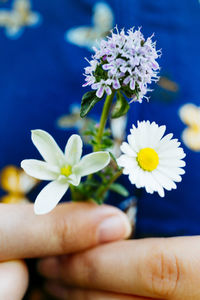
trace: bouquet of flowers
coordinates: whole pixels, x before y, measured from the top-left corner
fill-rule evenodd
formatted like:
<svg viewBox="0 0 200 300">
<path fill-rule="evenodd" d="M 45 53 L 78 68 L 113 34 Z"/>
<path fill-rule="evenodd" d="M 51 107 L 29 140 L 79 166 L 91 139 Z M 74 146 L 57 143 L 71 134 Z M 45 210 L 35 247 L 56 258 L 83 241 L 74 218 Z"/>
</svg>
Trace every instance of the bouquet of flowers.
<svg viewBox="0 0 200 300">
<path fill-rule="evenodd" d="M 126 197 L 129 193 L 124 186 L 116 182 L 122 174 L 128 175 L 129 181 L 138 188 L 145 188 L 148 193 L 156 192 L 164 198 L 164 189 L 169 191 L 176 188 L 176 182 L 180 182 L 184 171 L 185 162 L 183 160 L 185 154 L 177 139 L 173 139 L 173 134 L 164 135 L 166 130 L 166 126 L 158 126 L 155 122 L 145 121 L 139 122 L 131 128 L 126 142 L 122 142 L 120 156 L 116 156 L 113 150 L 113 137 L 111 129 L 107 125 L 110 118 L 120 122 L 120 118 L 127 115 L 131 104 L 137 101 L 141 103 L 144 98 L 148 99 L 146 95 L 150 91 L 149 86 L 151 82 L 158 80 L 159 65 L 157 61 L 161 52 L 156 50 L 156 43 L 152 41 L 153 36 L 145 39 L 140 29 L 136 30 L 132 28 L 126 32 L 115 28 L 109 37 L 101 41 L 98 48 L 94 47 L 94 54 L 85 69 L 85 86 L 90 86 L 92 90 L 83 95 L 80 112 L 80 118 L 85 118 L 92 109 L 98 107 L 98 102 L 104 102 L 99 124 L 91 121 L 84 133 L 92 148 L 92 152 L 82 157 L 82 149 L 83 145 L 82 138 L 74 133 L 67 142 L 64 152 L 58 146 L 52 136 L 42 130 L 32 130 L 32 140 L 45 161 L 30 159 L 22 161 L 21 165 L 27 174 L 37 179 L 50 181 L 39 194 L 36 199 L 34 207 L 36 214 L 44 214 L 49 212 L 56 206 L 69 188 L 72 201 L 92 201 L 101 205 L 112 190 Z"/>
</svg>

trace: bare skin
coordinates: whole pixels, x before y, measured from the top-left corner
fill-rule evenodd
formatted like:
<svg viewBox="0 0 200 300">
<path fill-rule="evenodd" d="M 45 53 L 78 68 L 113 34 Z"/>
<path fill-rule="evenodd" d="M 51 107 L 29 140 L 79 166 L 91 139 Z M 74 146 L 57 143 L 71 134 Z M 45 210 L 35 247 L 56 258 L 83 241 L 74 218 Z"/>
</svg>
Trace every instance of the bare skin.
<svg viewBox="0 0 200 300">
<path fill-rule="evenodd" d="M 28 282 L 28 272 L 26 267 L 21 259 L 25 258 L 40 257 L 45 257 L 51 255 L 56 255 L 69 254 L 84 250 L 95 246 L 99 244 L 128 237 L 131 231 L 130 226 L 126 217 L 120 210 L 106 205 L 98 206 L 94 204 L 84 203 L 67 203 L 69 204 L 59 205 L 55 210 L 48 214 L 43 216 L 36 216 L 33 211 L 33 204 L 19 205 L 12 205 L 0 204 L 0 239 L 1 243 L 0 250 L 0 299 L 13 300 L 21 300 L 27 288 Z"/>
<path fill-rule="evenodd" d="M 25 265 L 18 259 L 29 257 L 45 257 L 39 262 L 38 269 L 51 282 L 51 286 L 62 288 L 73 300 L 77 294 L 84 299 L 123 299 L 140 299 L 200 300 L 200 236 L 160 239 L 123 240 L 130 234 L 130 228 L 124 214 L 115 208 L 107 206 L 98 206 L 87 203 L 70 203 L 68 204 L 60 205 L 50 214 L 43 216 L 34 216 L 32 205 L 0 205 L 0 235 L 1 239 L 0 256 L 1 261 L 0 268 L 1 281 L 0 292 L 0 299 L 21 300 L 27 287 L 28 275 Z M 57 295 L 58 299 L 62 299 L 61 295 Z M 45 288 L 49 289 L 48 281 Z M 69 290 L 68 286 L 75 287 Z"/>
<path fill-rule="evenodd" d="M 151 298 L 147 298 L 134 296 L 122 294 L 103 291 L 92 290 L 88 289 L 72 288 L 66 288 L 63 284 L 50 281 L 50 282 L 47 283 L 46 287 L 46 291 L 57 299 L 64 300 L 94 300 L 148 300 Z"/>
<path fill-rule="evenodd" d="M 88 295 L 83 299 L 90 299 L 91 292 L 97 290 L 107 291 L 121 295 L 122 299 L 127 299 L 122 295 L 127 294 L 133 297 L 128 299 L 139 299 L 136 297 L 143 297 L 140 299 L 200 300 L 200 236 L 188 237 L 132 240 L 126 241 L 119 241 L 99 246 L 81 253 L 59 257 L 52 257 L 39 262 L 39 271 L 49 280 L 54 281 L 57 286 L 58 299 L 63 299 L 58 292 L 58 286 L 63 289 L 70 286 L 72 287 L 88 289 L 87 291 L 83 290 L 81 295 Z M 80 292 L 80 290 L 74 289 L 70 293 Z M 45 288 L 49 289 L 48 282 Z M 55 294 L 55 290 L 50 292 Z M 104 299 L 111 299 L 105 297 Z"/>
<path fill-rule="evenodd" d="M 17 261 L 4 262 L 0 263 L 0 279 L 1 277 L 0 284 L 0 299 L 13 300 L 21 300 L 23 297 L 26 291 L 28 284 L 28 271 L 24 262 L 19 260 Z"/>
</svg>

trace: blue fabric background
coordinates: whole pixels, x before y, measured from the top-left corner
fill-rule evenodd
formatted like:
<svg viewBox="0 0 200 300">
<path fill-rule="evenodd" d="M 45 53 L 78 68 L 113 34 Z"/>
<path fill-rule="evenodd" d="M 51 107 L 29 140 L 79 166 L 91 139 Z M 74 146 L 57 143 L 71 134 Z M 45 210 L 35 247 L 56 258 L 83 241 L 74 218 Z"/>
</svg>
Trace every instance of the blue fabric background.
<svg viewBox="0 0 200 300">
<path fill-rule="evenodd" d="M 25 158 L 35 158 L 39 156 L 30 139 L 30 130 L 38 128 L 46 130 L 54 136 L 59 144 L 64 147 L 68 133 L 57 128 L 55 124 L 58 117 L 69 112 L 69 105 L 74 102 L 80 102 L 82 94 L 86 91 L 81 86 L 84 80 L 82 75 L 83 69 L 86 64 L 84 57 L 90 57 L 90 52 L 86 49 L 67 43 L 64 38 L 65 31 L 71 27 L 91 24 L 92 8 L 97 1 L 93 0 L 72 0 L 44 1 L 32 0 L 33 9 L 42 15 L 42 23 L 36 28 L 26 28 L 20 38 L 12 40 L 5 35 L 3 29 L 0 29 L 0 169 L 9 164 L 20 165 L 20 161 Z M 142 31 L 146 37 L 154 32 L 158 48 L 162 48 L 163 55 L 160 60 L 161 74 L 166 74 L 179 85 L 179 92 L 173 95 L 156 86 L 149 103 L 133 104 L 129 116 L 129 126 L 137 119 L 142 120 L 146 119 L 153 120 L 160 124 L 167 124 L 167 132 L 172 132 L 179 138 L 185 126 L 178 117 L 178 109 L 185 103 L 192 102 L 200 106 L 200 86 L 199 79 L 200 57 L 200 5 L 198 0 L 110 0 L 106 1 L 114 11 L 115 21 L 119 28 L 123 27 L 142 26 Z M 187 162 L 186 175 L 176 191 L 168 192 L 163 200 L 155 195 L 148 195 L 144 192 L 138 204 L 137 226 L 136 231 L 137 236 L 186 235 L 200 234 L 200 198 L 199 194 L 200 172 L 200 153 L 196 153 L 184 148 L 187 154 Z M 163 101 L 165 96 L 171 99 L 173 101 Z M 1 8 L 5 4 L 0 4 Z"/>
</svg>

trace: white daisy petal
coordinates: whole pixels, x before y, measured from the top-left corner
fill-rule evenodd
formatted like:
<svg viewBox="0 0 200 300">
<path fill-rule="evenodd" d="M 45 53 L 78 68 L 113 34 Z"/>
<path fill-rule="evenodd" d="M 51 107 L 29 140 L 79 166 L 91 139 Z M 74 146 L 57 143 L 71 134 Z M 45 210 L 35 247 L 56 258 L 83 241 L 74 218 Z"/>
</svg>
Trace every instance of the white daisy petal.
<svg viewBox="0 0 200 300">
<path fill-rule="evenodd" d="M 161 197 L 164 197 L 165 193 L 164 192 L 163 186 L 156 180 L 155 179 L 152 174 L 152 172 L 145 172 L 147 178 L 146 181 L 147 182 L 145 186 L 144 186 L 147 192 L 147 186 L 148 188 L 151 192 L 151 194 L 154 192 L 158 192 Z"/>
<path fill-rule="evenodd" d="M 185 167 L 186 164 L 185 161 L 181 160 L 179 160 L 176 158 L 163 158 L 159 160 L 159 166 L 174 167 Z"/>
<path fill-rule="evenodd" d="M 34 144 L 46 162 L 47 162 L 54 165 L 59 165 L 61 166 L 65 160 L 63 152 L 61 150 L 55 141 L 52 136 L 45 131 L 41 130 L 33 130 L 32 133 L 32 140 Z"/>
<path fill-rule="evenodd" d="M 80 176 L 86 176 L 93 173 L 97 172 L 105 167 L 109 164 L 110 160 L 110 156 L 108 152 L 98 151 L 100 152 L 95 152 L 87 155 L 83 157 L 79 163 L 73 168 L 74 173 Z"/>
<path fill-rule="evenodd" d="M 173 139 L 169 141 L 165 141 L 161 146 L 159 142 L 159 149 L 155 149 L 161 153 L 162 151 L 166 151 L 172 149 L 170 150 L 176 149 L 180 146 L 180 142 L 176 141 L 178 140 Z"/>
<path fill-rule="evenodd" d="M 174 172 L 178 174 L 183 175 L 185 174 L 185 170 L 181 168 L 177 168 L 173 169 Z"/>
<path fill-rule="evenodd" d="M 155 179 L 152 174 L 151 172 L 145 172 L 146 178 L 146 185 L 144 186 L 147 192 L 148 192 L 149 189 L 151 194 L 155 191 L 158 192 L 161 197 L 164 197 L 164 190 L 162 185 L 160 185 L 160 183 L 156 180 Z"/>
<path fill-rule="evenodd" d="M 161 185 L 161 187 L 158 191 L 158 193 L 160 197 L 164 197 L 165 195 L 165 193 L 163 187 Z"/>
<path fill-rule="evenodd" d="M 173 135 L 174 134 L 168 134 L 162 138 L 156 148 L 157 151 L 160 151 L 163 147 L 165 150 L 165 148 L 168 144 L 171 139 L 172 139 Z"/>
<path fill-rule="evenodd" d="M 77 164 L 80 160 L 82 154 L 82 150 L 83 144 L 80 136 L 75 134 L 69 138 L 65 148 L 65 155 L 67 162 L 69 165 L 73 165 Z"/>
<path fill-rule="evenodd" d="M 181 182 L 182 179 L 180 175 L 182 175 L 186 172 L 182 169 L 180 168 L 168 168 L 159 166 L 157 169 L 158 171 L 172 180 L 176 182 Z"/>
<path fill-rule="evenodd" d="M 131 157 L 127 155 L 122 155 L 116 160 L 118 165 L 118 166 L 128 168 L 126 169 L 130 169 L 135 168 L 138 164 L 134 156 L 132 157 Z"/>
<path fill-rule="evenodd" d="M 158 137 L 161 141 L 161 139 L 163 136 L 166 130 L 166 126 L 165 125 L 161 125 L 163 126 L 158 127 L 157 139 Z"/>
<path fill-rule="evenodd" d="M 135 156 L 136 157 L 137 156 L 136 152 L 132 149 L 128 143 L 124 142 L 123 142 L 120 148 L 122 152 L 123 152 L 130 156 Z"/>
<path fill-rule="evenodd" d="M 42 189 L 42 190 L 37 197 L 35 202 L 34 207 L 35 214 L 40 215 L 48 213 L 55 208 L 55 207 L 61 199 L 66 192 L 69 186 L 67 183 L 62 183 L 61 181 L 57 180 L 51 182 Z"/>
<path fill-rule="evenodd" d="M 175 182 L 180 182 L 182 178 L 180 177 L 186 172 L 181 168 L 185 166 L 185 163 L 182 159 L 186 156 L 177 139 L 172 139 L 173 134 L 168 134 L 163 137 L 166 130 L 166 126 L 158 126 L 155 122 L 151 123 L 147 120 L 142 122 L 138 122 L 138 127 L 133 126 L 130 135 L 128 135 L 128 143 L 122 143 L 121 149 L 123 154 L 117 160 L 118 165 L 123 168 L 123 174 L 128 175 L 131 183 L 136 185 L 137 188 L 144 187 L 148 193 L 158 192 L 158 194 L 163 198 L 165 194 L 164 189 L 171 190 L 176 188 Z"/>
<path fill-rule="evenodd" d="M 21 166 L 28 175 L 41 180 L 55 180 L 59 175 L 59 168 L 55 167 L 57 166 L 52 166 L 46 162 L 32 159 L 26 159 L 28 160 L 24 160 L 21 162 Z"/>
<path fill-rule="evenodd" d="M 138 152 L 139 150 L 139 145 L 136 144 L 136 139 L 137 141 L 136 134 L 134 137 L 134 134 L 130 134 L 129 136 L 128 134 L 127 140 L 128 138 L 128 142 L 130 146 L 133 150 L 134 152 Z"/>
<path fill-rule="evenodd" d="M 186 155 L 185 154 L 182 148 L 177 148 L 177 149 L 162 151 L 163 152 L 159 153 L 159 158 L 171 158 L 169 157 L 181 159 L 185 158 Z"/>
<path fill-rule="evenodd" d="M 132 184 L 136 184 L 136 183 L 140 169 L 141 168 L 137 167 L 133 170 L 132 171 L 131 173 L 130 170 L 128 174 L 125 175 L 128 175 L 129 173 L 129 179 Z M 124 171 L 123 169 L 123 174 L 125 174 Z"/>
<path fill-rule="evenodd" d="M 155 148 L 160 141 L 160 140 L 163 135 L 166 128 L 165 127 L 165 126 L 158 127 L 158 125 L 154 122 L 148 125 L 146 123 L 148 139 L 149 139 L 148 145 L 145 145 L 145 147 Z M 141 134 L 142 136 L 142 131 Z"/>
<path fill-rule="evenodd" d="M 171 179 L 160 172 L 156 170 L 155 169 L 152 173 L 152 175 L 161 186 L 162 186 L 167 190 L 176 189 L 176 185 Z"/>
<path fill-rule="evenodd" d="M 136 179 L 136 183 L 135 184 L 137 188 L 139 188 L 144 187 L 143 178 L 144 178 L 143 175 L 144 171 L 143 170 L 139 168 L 138 173 Z"/>
</svg>

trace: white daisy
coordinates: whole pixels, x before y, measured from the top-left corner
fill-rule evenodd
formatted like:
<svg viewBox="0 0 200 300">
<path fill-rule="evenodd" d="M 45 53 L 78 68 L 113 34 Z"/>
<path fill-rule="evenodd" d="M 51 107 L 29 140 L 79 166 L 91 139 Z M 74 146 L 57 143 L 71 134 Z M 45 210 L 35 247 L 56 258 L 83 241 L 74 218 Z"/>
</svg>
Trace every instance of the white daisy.
<svg viewBox="0 0 200 300">
<path fill-rule="evenodd" d="M 158 126 L 155 122 L 151 123 L 148 121 L 138 122 L 137 129 L 133 124 L 133 129 L 130 129 L 131 133 L 128 137 L 128 143 L 123 142 L 121 146 L 121 151 L 124 153 L 117 160 L 118 165 L 123 168 L 123 174 L 129 175 L 129 179 L 131 183 L 136 185 L 137 189 L 144 187 L 148 193 L 158 192 L 161 197 L 165 197 L 164 189 L 169 190 L 176 189 L 176 185 L 175 182 L 180 182 L 182 179 L 180 175 L 182 175 L 186 172 L 181 168 L 185 166 L 185 163 L 182 159 L 186 156 L 177 139 L 172 139 L 173 134 L 169 134 L 163 137 L 167 126 Z"/>
<path fill-rule="evenodd" d="M 82 152 L 82 141 L 79 135 L 72 135 L 67 142 L 64 154 L 61 150 L 51 135 L 42 130 L 34 130 L 32 133 L 32 141 L 44 159 L 45 161 L 30 159 L 22 161 L 21 166 L 28 175 L 43 180 L 48 180 L 52 181 L 40 192 L 35 201 L 34 210 L 36 214 L 44 214 L 50 212 L 55 207 L 71 185 L 78 186 L 82 177 L 99 171 L 109 164 L 110 160 L 110 156 L 108 152 L 102 151 L 91 153 L 81 158 Z"/>
</svg>

